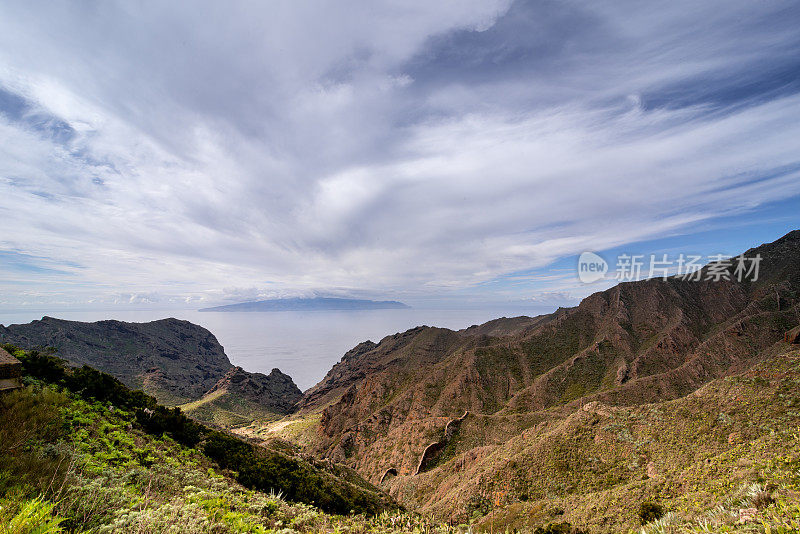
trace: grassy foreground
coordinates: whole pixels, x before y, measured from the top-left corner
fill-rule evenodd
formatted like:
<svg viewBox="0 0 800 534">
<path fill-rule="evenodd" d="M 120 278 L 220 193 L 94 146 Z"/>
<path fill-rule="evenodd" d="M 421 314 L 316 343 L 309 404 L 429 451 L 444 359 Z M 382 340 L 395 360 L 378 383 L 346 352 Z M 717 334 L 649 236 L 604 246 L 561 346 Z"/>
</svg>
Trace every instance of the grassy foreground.
<svg viewBox="0 0 800 534">
<path fill-rule="evenodd" d="M 156 405 L 154 399 L 128 389 L 112 377 L 87 368 L 71 371 L 50 355 L 9 348 L 25 365 L 27 388 L 0 395 L 0 534 L 79 532 L 171 533 L 430 532 L 435 528 L 419 516 L 404 513 L 357 476 L 342 468 L 330 465 L 326 470 L 308 461 L 255 446 L 194 423 L 174 411 Z"/>
</svg>

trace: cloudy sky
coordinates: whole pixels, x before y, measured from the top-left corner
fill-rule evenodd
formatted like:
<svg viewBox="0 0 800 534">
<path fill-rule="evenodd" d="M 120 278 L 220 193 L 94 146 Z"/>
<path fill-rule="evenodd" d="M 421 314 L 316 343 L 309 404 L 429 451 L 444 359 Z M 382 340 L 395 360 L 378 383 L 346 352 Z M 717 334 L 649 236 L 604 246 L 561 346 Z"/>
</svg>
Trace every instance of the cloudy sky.
<svg viewBox="0 0 800 534">
<path fill-rule="evenodd" d="M 573 258 L 585 250 L 676 250 L 681 244 L 709 253 L 736 253 L 800 226 L 800 4 L 775 0 L 638 2 L 612 1 L 350 1 L 190 2 L 127 1 L 41 2 L 26 0 L 0 3 L 0 308 L 194 305 L 277 296 L 320 294 L 402 299 L 410 302 L 569 301 L 589 291 L 574 276 Z"/>
</svg>

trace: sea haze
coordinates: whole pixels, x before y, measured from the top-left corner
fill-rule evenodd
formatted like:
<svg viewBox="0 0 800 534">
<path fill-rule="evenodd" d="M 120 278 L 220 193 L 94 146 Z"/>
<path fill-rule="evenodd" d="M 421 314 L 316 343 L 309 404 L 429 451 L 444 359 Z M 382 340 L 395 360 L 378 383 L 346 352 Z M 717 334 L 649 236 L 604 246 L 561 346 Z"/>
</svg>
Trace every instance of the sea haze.
<svg viewBox="0 0 800 534">
<path fill-rule="evenodd" d="M 224 347 L 231 362 L 249 371 L 267 373 L 275 367 L 290 375 L 301 389 L 305 390 L 317 383 L 348 349 L 365 340 L 380 341 L 383 337 L 421 325 L 444 327 L 456 330 L 503 316 L 536 315 L 553 311 L 546 308 L 515 308 L 509 309 L 447 310 L 419 309 L 401 309 L 346 311 L 199 312 L 195 310 L 111 311 L 32 312 L 0 313 L 0 324 L 26 323 L 46 315 L 69 320 L 92 321 L 111 319 L 133 322 L 143 322 L 172 317 L 187 320 L 209 329 Z"/>
</svg>

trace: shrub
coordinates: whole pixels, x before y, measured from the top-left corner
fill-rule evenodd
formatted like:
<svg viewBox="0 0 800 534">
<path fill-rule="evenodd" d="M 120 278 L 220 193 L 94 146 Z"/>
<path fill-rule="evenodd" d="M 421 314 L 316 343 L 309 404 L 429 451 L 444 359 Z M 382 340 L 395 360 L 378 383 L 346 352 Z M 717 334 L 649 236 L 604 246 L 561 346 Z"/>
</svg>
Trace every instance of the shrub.
<svg viewBox="0 0 800 534">
<path fill-rule="evenodd" d="M 196 447 L 208 429 L 202 425 L 195 422 L 186 416 L 177 408 L 170 409 L 159 405 L 151 409 L 144 407 L 136 411 L 136 420 L 146 432 L 155 435 L 169 434 L 174 440 L 190 448 Z"/>
<path fill-rule="evenodd" d="M 132 390 L 114 377 L 106 373 L 100 372 L 86 365 L 69 373 L 63 381 L 67 388 L 85 398 L 109 403 L 119 408 L 132 411 L 147 408 L 152 409 L 156 407 L 157 403 L 156 399 L 138 390 Z"/>
<path fill-rule="evenodd" d="M 179 501 L 174 503 L 166 503 L 154 508 L 128 510 L 124 509 L 118 511 L 116 516 L 111 523 L 98 529 L 99 533 L 138 532 L 167 532 L 179 534 L 194 534 L 210 532 L 220 532 L 219 528 L 212 530 L 210 522 L 197 504 L 186 504 Z"/>
<path fill-rule="evenodd" d="M 246 487 L 266 492 L 281 489 L 289 500 L 311 503 L 325 511 L 340 514 L 347 514 L 354 510 L 376 514 L 383 507 L 379 502 L 368 497 L 363 493 L 343 483 L 336 483 L 335 479 L 315 470 L 309 465 L 288 456 L 253 445 L 220 432 L 214 431 L 207 436 L 203 446 L 203 453 L 223 467 L 235 471 L 237 481 Z"/>
<path fill-rule="evenodd" d="M 28 375 L 36 379 L 50 383 L 63 384 L 67 374 L 67 367 L 65 361 L 55 356 L 50 352 L 30 351 L 26 352 L 12 346 L 6 345 L 5 348 L 11 352 L 20 360 L 23 365 L 23 374 Z"/>
<path fill-rule="evenodd" d="M 62 525 L 68 532 L 83 532 L 90 531 L 110 521 L 114 515 L 115 511 L 125 506 L 127 499 L 125 492 L 119 490 L 124 484 L 113 471 L 109 471 L 96 477 L 89 478 L 80 474 L 75 475 L 61 494 L 57 507 L 57 511 L 64 519 Z"/>
<path fill-rule="evenodd" d="M 52 352 L 24 351 L 12 346 L 7 345 L 6 349 L 12 349 L 14 354 L 23 363 L 23 374 L 36 380 L 63 387 L 86 399 L 92 399 L 102 402 L 107 402 L 119 408 L 133 411 L 146 408 L 153 409 L 158 405 L 156 399 L 138 390 L 132 390 L 111 375 L 87 366 L 75 369 L 71 369 L 64 360 L 55 356 Z"/>
<path fill-rule="evenodd" d="M 665 512 L 662 505 L 651 501 L 645 501 L 640 504 L 638 513 L 641 523 L 644 524 L 654 521 L 662 517 Z"/>
<path fill-rule="evenodd" d="M 553 523 L 543 527 L 537 527 L 534 532 L 534 534 L 586 534 L 585 532 L 572 526 L 570 523 L 564 522 L 560 523 Z"/>
<path fill-rule="evenodd" d="M 764 509 L 768 507 L 776 501 L 772 496 L 770 492 L 766 491 L 759 491 L 756 495 L 752 497 L 751 502 L 752 506 L 760 510 Z"/>
</svg>

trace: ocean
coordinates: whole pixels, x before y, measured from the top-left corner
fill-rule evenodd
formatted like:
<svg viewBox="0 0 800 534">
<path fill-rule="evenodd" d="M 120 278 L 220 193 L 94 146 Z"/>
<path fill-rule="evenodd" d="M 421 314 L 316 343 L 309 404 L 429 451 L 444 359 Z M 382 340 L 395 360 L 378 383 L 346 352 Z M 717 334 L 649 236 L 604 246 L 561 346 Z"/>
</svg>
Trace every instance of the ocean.
<svg viewBox="0 0 800 534">
<path fill-rule="evenodd" d="M 509 309 L 462 309 L 458 310 L 412 309 L 353 311 L 261 312 L 200 312 L 193 310 L 110 311 L 20 312 L 0 312 L 0 324 L 26 323 L 46 315 L 58 318 L 81 321 L 94 321 L 110 319 L 132 322 L 143 322 L 172 317 L 187 320 L 205 327 L 216 336 L 232 363 L 252 372 L 268 373 L 275 367 L 291 376 L 300 389 L 306 390 L 321 380 L 330 368 L 341 359 L 343 354 L 360 342 L 367 340 L 378 342 L 385 336 L 423 325 L 460 329 L 503 316 L 536 315 L 553 311 L 545 308 L 525 309 L 516 307 Z"/>
</svg>

